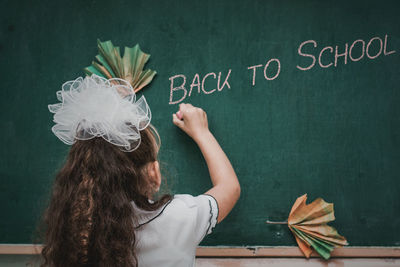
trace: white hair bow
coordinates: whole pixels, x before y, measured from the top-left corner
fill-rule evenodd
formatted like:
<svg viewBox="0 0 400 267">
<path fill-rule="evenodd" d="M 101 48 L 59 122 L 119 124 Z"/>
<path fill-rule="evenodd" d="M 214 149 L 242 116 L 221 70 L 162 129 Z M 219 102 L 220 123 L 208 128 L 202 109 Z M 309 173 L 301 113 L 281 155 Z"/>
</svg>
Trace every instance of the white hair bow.
<svg viewBox="0 0 400 267">
<path fill-rule="evenodd" d="M 75 80 L 69 81 L 62 85 L 62 90 L 57 91 L 57 98 L 61 103 L 48 105 L 50 112 L 54 113 L 54 117 L 53 121 L 56 123 L 52 128 L 53 133 L 62 141 L 66 144 L 72 145 L 76 139 L 83 140 L 87 140 L 98 136 L 126 151 L 133 151 L 139 146 L 141 138 L 140 131 L 144 129 L 150 124 L 151 118 L 151 112 L 144 96 L 136 101 L 136 95 L 130 83 L 122 79 L 117 78 L 105 79 L 94 74 L 84 78 L 80 77 Z"/>
</svg>

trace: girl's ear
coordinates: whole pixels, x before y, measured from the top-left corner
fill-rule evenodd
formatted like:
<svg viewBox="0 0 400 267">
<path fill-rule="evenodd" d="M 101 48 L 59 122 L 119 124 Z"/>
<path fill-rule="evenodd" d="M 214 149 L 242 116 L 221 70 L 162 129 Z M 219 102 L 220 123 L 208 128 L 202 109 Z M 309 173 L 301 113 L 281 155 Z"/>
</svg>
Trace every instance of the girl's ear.
<svg viewBox="0 0 400 267">
<path fill-rule="evenodd" d="M 154 162 L 154 166 L 156 174 L 156 180 L 155 182 L 157 186 L 157 191 L 159 190 L 161 183 L 161 175 L 159 163 L 160 162 L 156 161 Z"/>
<path fill-rule="evenodd" d="M 158 191 L 161 184 L 161 175 L 160 171 L 159 162 L 157 161 L 153 161 L 155 162 L 150 162 L 147 167 L 148 169 L 149 181 L 151 186 L 155 193 L 156 192 Z"/>
</svg>

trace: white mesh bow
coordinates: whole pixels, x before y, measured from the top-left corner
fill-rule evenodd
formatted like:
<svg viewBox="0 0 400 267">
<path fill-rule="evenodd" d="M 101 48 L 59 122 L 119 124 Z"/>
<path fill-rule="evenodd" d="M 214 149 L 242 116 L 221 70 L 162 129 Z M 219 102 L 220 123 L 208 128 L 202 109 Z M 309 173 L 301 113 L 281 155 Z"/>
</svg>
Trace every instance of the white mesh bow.
<svg viewBox="0 0 400 267">
<path fill-rule="evenodd" d="M 53 121 L 56 123 L 52 128 L 53 133 L 62 141 L 66 144 L 72 145 L 76 139 L 83 140 L 87 140 L 98 136 L 126 151 L 133 151 L 139 146 L 141 138 L 140 131 L 144 129 L 150 124 L 151 118 L 151 111 L 143 95 L 137 102 L 136 96 L 132 87 L 127 81 L 118 78 L 106 79 L 93 74 L 84 78 L 80 77 L 75 80 L 69 81 L 62 85 L 62 90 L 57 91 L 57 99 L 62 103 L 48 105 L 50 112 L 54 113 L 54 117 Z"/>
</svg>

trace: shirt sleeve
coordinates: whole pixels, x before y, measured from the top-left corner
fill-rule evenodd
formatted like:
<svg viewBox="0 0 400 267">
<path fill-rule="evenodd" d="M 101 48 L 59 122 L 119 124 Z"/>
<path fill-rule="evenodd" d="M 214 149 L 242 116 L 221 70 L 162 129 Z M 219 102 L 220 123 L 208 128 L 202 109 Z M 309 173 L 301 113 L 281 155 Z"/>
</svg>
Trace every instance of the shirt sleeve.
<svg viewBox="0 0 400 267">
<path fill-rule="evenodd" d="M 213 196 L 204 194 L 199 196 L 183 195 L 175 195 L 175 198 L 185 202 L 186 206 L 190 208 L 193 212 L 192 220 L 194 220 L 193 226 L 194 226 L 193 236 L 192 236 L 197 246 L 207 234 L 210 234 L 215 227 L 217 222 L 218 214 L 218 206 L 217 202 Z"/>
</svg>

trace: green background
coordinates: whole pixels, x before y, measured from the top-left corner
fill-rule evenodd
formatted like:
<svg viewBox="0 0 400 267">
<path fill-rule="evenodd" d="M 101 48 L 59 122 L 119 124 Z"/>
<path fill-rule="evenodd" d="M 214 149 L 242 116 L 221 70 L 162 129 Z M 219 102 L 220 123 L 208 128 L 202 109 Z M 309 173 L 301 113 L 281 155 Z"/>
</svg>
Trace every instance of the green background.
<svg viewBox="0 0 400 267">
<path fill-rule="evenodd" d="M 318 197 L 334 203 L 336 220 L 333 224 L 352 246 L 400 246 L 400 105 L 399 80 L 400 30 L 399 23 L 400 1 L 118 1 L 3 1 L 0 13 L 0 121 L 1 125 L 0 180 L 0 243 L 38 243 L 36 229 L 38 220 L 46 203 L 54 175 L 63 162 L 69 148 L 51 134 L 52 118 L 46 105 L 58 102 L 55 94 L 64 82 L 83 75 L 82 69 L 90 64 L 97 52 L 96 39 L 112 40 L 115 45 L 130 46 L 139 43 L 143 51 L 152 54 L 147 67 L 159 72 L 152 83 L 143 90 L 153 113 L 153 123 L 159 130 L 163 142 L 160 156 L 168 186 L 173 193 L 201 194 L 211 186 L 206 165 L 196 144 L 172 124 L 172 113 L 177 111 L 178 105 L 169 105 L 171 75 L 184 74 L 187 78 L 186 89 L 197 72 L 201 77 L 210 72 L 222 72 L 222 78 L 231 69 L 230 88 L 208 95 L 195 91 L 183 101 L 202 107 L 208 114 L 210 128 L 231 160 L 242 186 L 242 196 L 233 211 L 201 245 L 260 246 L 296 245 L 286 225 L 266 225 L 265 220 L 285 220 L 296 198 L 307 192 L 310 202 Z M 377 36 L 383 39 L 388 34 L 388 50 L 397 50 L 394 54 L 376 58 L 344 63 L 343 57 L 339 58 L 337 66 L 324 69 L 317 66 L 307 71 L 300 71 L 296 66 L 308 66 L 312 59 L 299 56 L 297 52 L 300 43 L 311 39 L 317 41 L 317 47 L 308 46 L 303 50 L 315 55 L 325 46 L 338 46 L 340 51 L 357 39 L 369 40 Z M 281 61 L 281 74 L 273 81 L 264 80 L 261 68 L 257 71 L 256 86 L 251 86 L 252 74 L 247 67 L 266 63 L 272 57 Z M 215 80 L 209 78 L 205 88 L 215 88 Z M 375 42 L 370 48 L 370 54 L 378 53 Z M 275 64 L 271 64 L 269 75 L 273 75 Z M 327 53 L 323 63 L 332 61 Z M 180 99 L 178 91 L 173 99 Z"/>
</svg>

